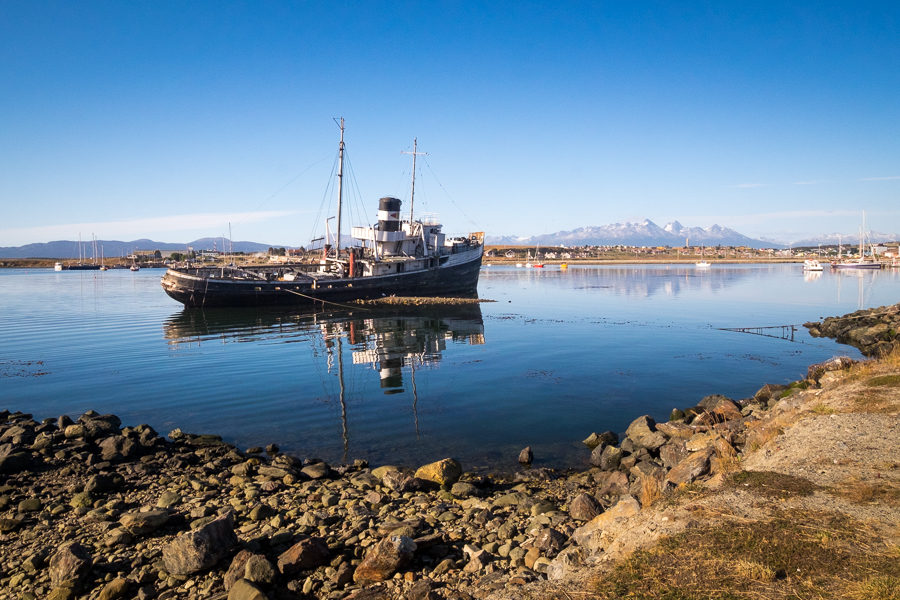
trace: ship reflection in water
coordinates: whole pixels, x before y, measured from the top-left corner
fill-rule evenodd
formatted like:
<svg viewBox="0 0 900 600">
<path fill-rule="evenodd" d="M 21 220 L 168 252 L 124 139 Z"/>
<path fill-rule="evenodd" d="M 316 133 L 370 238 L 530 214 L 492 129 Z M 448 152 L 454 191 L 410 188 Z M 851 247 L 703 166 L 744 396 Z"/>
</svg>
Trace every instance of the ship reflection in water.
<svg viewBox="0 0 900 600">
<path fill-rule="evenodd" d="M 410 400 L 399 398 L 412 413 L 415 437 L 419 438 L 418 390 L 415 372 L 437 367 L 450 345 L 484 345 L 484 327 L 480 305 L 472 304 L 419 307 L 361 308 L 350 311 L 298 312 L 251 309 L 184 310 L 167 319 L 164 327 L 166 340 L 175 352 L 196 352 L 210 344 L 247 344 L 255 347 L 257 370 L 268 373 L 269 380 L 288 377 L 305 382 L 289 413 L 284 415 L 282 425 L 292 421 L 295 427 L 307 428 L 315 421 L 302 416 L 305 410 L 315 409 L 317 399 L 340 406 L 342 458 L 347 461 L 350 448 L 350 428 L 348 422 L 348 402 L 359 401 L 370 401 L 385 395 L 406 394 Z M 247 410 L 264 410 L 270 388 L 261 387 L 258 402 Z M 371 429 L 370 414 L 364 419 L 354 419 L 355 429 Z M 277 369 L 276 365 L 283 364 L 285 352 L 290 355 L 288 367 Z M 297 342 L 312 351 L 297 351 Z M 311 380 L 318 377 L 322 380 L 320 386 Z M 305 438 L 311 433 L 297 431 Z M 330 383 L 337 379 L 336 389 Z"/>
</svg>

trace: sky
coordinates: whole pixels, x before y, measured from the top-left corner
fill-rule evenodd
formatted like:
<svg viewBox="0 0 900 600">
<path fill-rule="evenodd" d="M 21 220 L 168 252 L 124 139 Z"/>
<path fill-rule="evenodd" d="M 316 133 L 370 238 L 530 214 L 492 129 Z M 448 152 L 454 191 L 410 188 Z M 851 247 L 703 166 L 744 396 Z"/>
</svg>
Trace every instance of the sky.
<svg viewBox="0 0 900 600">
<path fill-rule="evenodd" d="M 857 234 L 865 210 L 868 230 L 900 233 L 900 2 L 700 2 L 361 1 L 227 2 L 0 0 L 0 247 L 78 238 L 183 242 L 218 236 L 278 245 L 304 246 L 321 234 L 327 217 L 334 216 L 340 116 L 345 126 L 344 222 L 374 222 L 379 197 L 393 195 L 409 204 L 413 139 L 418 143 L 415 214 L 438 216 L 449 234 L 483 230 L 489 235 L 532 235 L 648 218 L 661 225 L 676 219 L 686 226 L 724 225 L 752 237 L 791 242 L 826 233 Z"/>
</svg>

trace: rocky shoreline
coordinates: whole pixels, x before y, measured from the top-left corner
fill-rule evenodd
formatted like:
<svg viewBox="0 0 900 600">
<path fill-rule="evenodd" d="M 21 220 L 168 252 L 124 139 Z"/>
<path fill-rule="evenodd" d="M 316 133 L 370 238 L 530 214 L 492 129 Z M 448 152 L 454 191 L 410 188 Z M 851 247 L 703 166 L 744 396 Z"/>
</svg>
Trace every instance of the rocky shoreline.
<svg viewBox="0 0 900 600">
<path fill-rule="evenodd" d="M 524 467 L 515 475 L 475 475 L 449 457 L 413 470 L 392 466 L 371 467 L 362 460 L 343 466 L 284 455 L 275 446 L 239 450 L 213 435 L 194 435 L 175 430 L 165 438 L 146 425 L 122 427 L 118 417 L 88 412 L 74 421 L 66 416 L 39 422 L 23 412 L 0 412 L 0 600 L 36 598 L 86 598 L 357 599 L 401 598 L 415 600 L 521 597 L 532 581 L 564 580 L 609 546 L 614 527 L 674 491 L 732 474 L 745 453 L 764 444 L 770 433 L 763 426 L 771 409 L 805 389 L 826 384 L 853 363 L 848 359 L 835 359 L 809 368 L 808 378 L 789 385 L 764 385 L 754 397 L 738 401 L 712 394 L 686 410 L 674 410 L 669 423 L 656 423 L 647 415 L 635 418 L 620 440 L 615 432 L 592 433 L 584 441 L 593 468 L 571 472 Z M 880 310 L 889 330 L 897 311 Z M 528 464 L 531 455 L 525 448 L 519 460 Z M 843 324 L 862 320 L 848 315 Z"/>
</svg>

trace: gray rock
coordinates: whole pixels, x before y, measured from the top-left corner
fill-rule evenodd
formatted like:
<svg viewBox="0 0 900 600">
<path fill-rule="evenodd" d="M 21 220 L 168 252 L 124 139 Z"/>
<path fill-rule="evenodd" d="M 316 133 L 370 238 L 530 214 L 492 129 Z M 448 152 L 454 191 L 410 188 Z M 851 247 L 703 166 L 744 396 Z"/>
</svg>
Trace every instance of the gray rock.
<svg viewBox="0 0 900 600">
<path fill-rule="evenodd" d="M 225 574 L 223 582 L 226 591 L 230 590 L 237 580 L 243 578 L 246 564 L 249 558 L 254 554 L 247 550 L 240 550 L 233 558 L 230 565 Z"/>
<path fill-rule="evenodd" d="M 383 484 L 391 490 L 401 493 L 420 491 L 427 487 L 427 483 L 420 479 L 402 471 L 396 470 L 392 470 L 385 473 L 382 479 Z"/>
<path fill-rule="evenodd" d="M 273 566 L 264 556 L 257 554 L 253 554 L 247 560 L 244 569 L 244 579 L 256 583 L 267 584 L 271 584 L 275 577 L 275 571 Z"/>
<path fill-rule="evenodd" d="M 52 556 L 49 563 L 50 579 L 53 587 L 69 587 L 77 590 L 90 570 L 93 561 L 87 549 L 76 542 L 69 542 L 60 547 Z"/>
<path fill-rule="evenodd" d="M 550 564 L 546 571 L 548 580 L 553 581 L 561 581 L 571 579 L 574 574 L 583 568 L 589 553 L 586 548 L 579 546 L 572 546 L 560 552 L 556 558 Z"/>
<path fill-rule="evenodd" d="M 153 531 L 161 527 L 167 523 L 169 519 L 169 515 L 168 511 L 161 509 L 157 509 L 143 512 L 139 511 L 130 512 L 123 515 L 119 520 L 119 522 L 123 529 L 134 535 L 144 535 Z"/>
<path fill-rule="evenodd" d="M 672 469 L 668 473 L 665 481 L 673 485 L 678 485 L 684 483 L 689 483 L 708 472 L 710 467 L 709 459 L 715 452 L 713 448 L 709 447 L 692 453 Z"/>
<path fill-rule="evenodd" d="M 600 467 L 602 463 L 602 457 L 604 450 L 609 446 L 602 442 L 598 442 L 593 448 L 589 460 L 590 464 L 594 466 Z"/>
<path fill-rule="evenodd" d="M 636 448 L 645 448 L 649 450 L 655 450 L 664 444 L 667 440 L 666 436 L 660 432 L 656 430 L 655 421 L 648 415 L 644 415 L 635 419 L 629 426 L 626 431 L 626 435 L 632 442 Z"/>
<path fill-rule="evenodd" d="M 525 465 L 530 465 L 533 461 L 533 452 L 531 447 L 527 446 L 520 451 L 518 458 L 518 463 Z"/>
<path fill-rule="evenodd" d="M 38 498 L 33 497 L 22 500 L 18 503 L 17 510 L 20 513 L 39 512 L 42 508 L 42 501 Z"/>
<path fill-rule="evenodd" d="M 92 476 L 85 485 L 84 491 L 92 493 L 97 493 L 101 494 L 116 490 L 124 485 L 125 481 L 124 477 L 116 472 L 111 474 L 97 474 Z"/>
<path fill-rule="evenodd" d="M 138 443 L 134 440 L 121 435 L 106 437 L 98 443 L 101 450 L 101 458 L 106 461 L 122 461 L 137 456 L 140 447 Z"/>
<path fill-rule="evenodd" d="M 684 440 L 677 440 L 673 439 L 668 442 L 659 448 L 659 455 L 664 467 L 671 469 L 684 459 L 688 454 L 688 450 L 686 449 Z"/>
<path fill-rule="evenodd" d="M 257 470 L 260 475 L 272 479 L 280 480 L 289 475 L 294 475 L 291 471 L 283 468 L 267 465 L 260 465 Z"/>
<path fill-rule="evenodd" d="M 167 572 L 176 575 L 188 575 L 212 567 L 220 560 L 229 554 L 238 541 L 233 528 L 233 514 L 229 512 L 205 526 L 177 537 L 163 548 L 162 557 Z"/>
<path fill-rule="evenodd" d="M 122 577 L 117 577 L 106 584 L 101 591 L 98 597 L 98 600 L 113 600 L 125 597 L 128 592 L 129 586 L 128 580 Z"/>
<path fill-rule="evenodd" d="M 330 467 L 327 463 L 321 462 L 317 462 L 306 466 L 301 469 L 301 472 L 306 476 L 314 480 L 322 479 L 328 477 L 331 471 Z"/>
<path fill-rule="evenodd" d="M 532 547 L 540 550 L 543 556 L 553 556 L 565 545 L 568 539 L 566 535 L 555 529 L 551 528 L 545 528 L 540 531 L 535 538 Z"/>
<path fill-rule="evenodd" d="M 156 506 L 159 508 L 170 508 L 178 504 L 182 501 L 182 496 L 178 492 L 171 490 L 167 490 L 162 493 L 157 501 Z"/>
<path fill-rule="evenodd" d="M 268 596 L 258 587 L 253 583 L 245 579 L 238 579 L 231 588 L 227 596 L 227 600 L 268 600 Z"/>
<path fill-rule="evenodd" d="M 406 536 L 391 535 L 383 539 L 377 544 L 371 547 L 354 573 L 354 581 L 359 584 L 366 585 L 387 580 L 400 568 L 409 562 L 416 550 L 416 544 L 412 539 Z"/>
<path fill-rule="evenodd" d="M 330 558 L 330 551 L 326 542 L 322 538 L 310 537 L 298 542 L 279 556 L 277 563 L 279 572 L 285 575 L 292 575 L 300 571 L 316 568 L 327 563 Z"/>
<path fill-rule="evenodd" d="M 478 488 L 472 484 L 467 482 L 455 482 L 450 489 L 452 495 L 458 498 L 467 498 L 479 495 Z"/>
<path fill-rule="evenodd" d="M 623 455 L 623 451 L 621 448 L 614 446 L 606 446 L 603 450 L 600 457 L 598 466 L 603 470 L 608 471 L 618 469 Z"/>
<path fill-rule="evenodd" d="M 588 521 L 603 512 L 603 507 L 592 495 L 585 493 L 581 493 L 572 500 L 569 507 L 569 514 L 574 520 Z"/>
<path fill-rule="evenodd" d="M 0 449 L 0 474 L 15 474 L 27 471 L 33 468 L 35 462 L 30 453 L 15 450 L 11 444 L 4 444 Z"/>
</svg>

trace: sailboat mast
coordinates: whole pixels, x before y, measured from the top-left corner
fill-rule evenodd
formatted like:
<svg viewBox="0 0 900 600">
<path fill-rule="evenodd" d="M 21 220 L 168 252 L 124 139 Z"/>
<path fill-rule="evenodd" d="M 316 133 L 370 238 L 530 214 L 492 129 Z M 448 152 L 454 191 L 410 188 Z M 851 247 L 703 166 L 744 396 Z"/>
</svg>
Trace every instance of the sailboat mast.
<svg viewBox="0 0 900 600">
<path fill-rule="evenodd" d="M 340 117 L 340 134 L 339 156 L 338 179 L 338 196 L 337 223 L 336 242 L 335 255 L 336 259 L 340 255 L 341 235 L 342 198 L 342 185 L 344 150 L 344 117 Z"/>
</svg>

